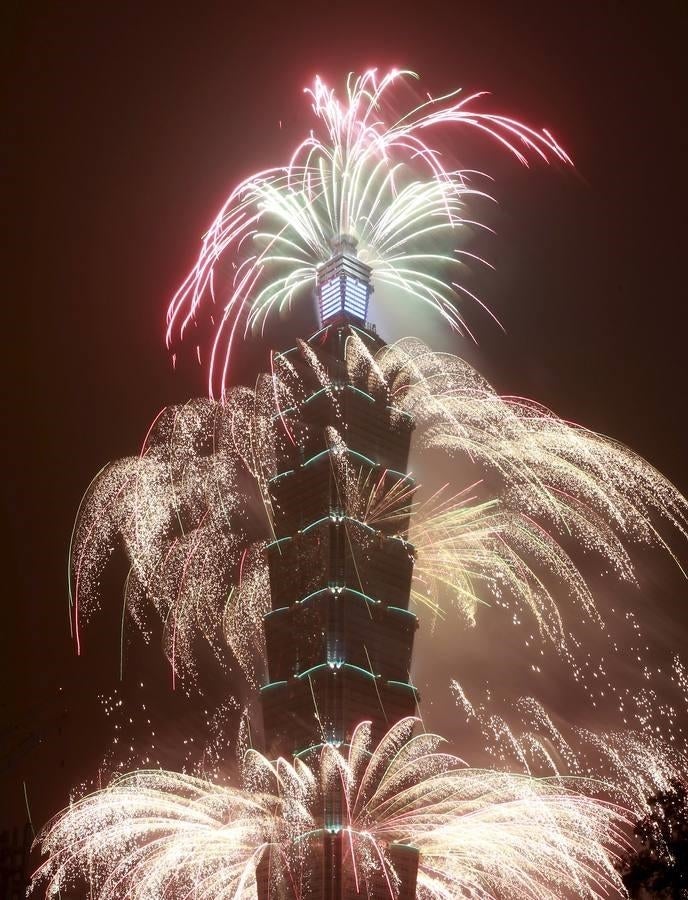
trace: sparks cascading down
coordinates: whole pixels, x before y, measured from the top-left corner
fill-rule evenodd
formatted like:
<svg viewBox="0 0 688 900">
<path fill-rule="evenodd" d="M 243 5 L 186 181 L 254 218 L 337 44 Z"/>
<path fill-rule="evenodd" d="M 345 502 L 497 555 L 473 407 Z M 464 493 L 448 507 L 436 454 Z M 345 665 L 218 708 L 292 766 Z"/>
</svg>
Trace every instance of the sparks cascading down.
<svg viewBox="0 0 688 900">
<path fill-rule="evenodd" d="M 349 80 L 344 103 L 319 79 L 310 93 L 317 127 L 283 166 L 249 177 L 233 191 L 205 235 L 199 259 L 169 307 L 168 342 L 189 334 L 204 312 L 219 320 L 207 355 L 210 398 L 163 410 L 152 424 L 138 455 L 106 466 L 84 494 L 69 549 L 71 620 L 77 646 L 100 597 L 100 579 L 115 542 L 123 541 L 131 566 L 123 590 L 128 620 L 148 633 L 150 609 L 159 616 L 174 686 L 198 681 L 197 641 L 207 642 L 224 665 L 231 659 L 262 701 L 262 752 L 245 751 L 238 788 L 160 769 L 129 772 L 74 802 L 47 825 L 37 840 L 48 856 L 34 879 L 52 896 L 85 879 L 99 900 L 161 897 L 310 898 L 546 898 L 624 895 L 614 863 L 650 788 L 663 786 L 687 760 L 660 737 L 650 746 L 635 733 L 584 736 L 599 749 L 600 771 L 593 770 L 535 700 L 523 699 L 529 726 L 519 735 L 469 699 L 458 680 L 452 686 L 458 706 L 494 738 L 509 742 L 526 774 L 471 768 L 422 727 L 410 665 L 418 618 L 474 627 L 496 607 L 532 625 L 534 645 L 550 647 L 577 682 L 590 678 L 579 627 L 609 627 L 570 544 L 582 547 L 622 582 L 635 583 L 631 546 L 640 542 L 670 551 L 670 533 L 686 537 L 687 502 L 659 472 L 621 444 L 562 420 L 533 401 L 501 396 L 467 362 L 410 338 L 386 345 L 366 321 L 373 285 L 387 285 L 398 303 L 424 304 L 454 329 L 467 333 L 458 299 L 480 302 L 457 279 L 471 254 L 457 246 L 466 228 L 477 225 L 465 205 L 481 195 L 479 174 L 448 165 L 426 136 L 458 126 L 472 128 L 526 163 L 528 159 L 571 161 L 551 134 L 478 108 L 482 95 L 431 98 L 402 116 L 390 116 L 390 95 L 407 82 L 410 72 L 370 73 Z M 312 335 L 270 355 L 270 367 L 251 388 L 231 385 L 231 364 L 238 340 L 296 302 L 311 302 L 315 290 L 321 322 Z M 470 463 L 479 473 L 469 483 L 418 482 L 407 466 L 412 437 L 415 449 Z M 551 768 L 549 778 L 535 778 L 535 758 Z M 258 510 L 261 525 L 247 527 L 247 510 Z M 686 687 L 685 671 L 676 659 L 676 681 Z"/>
</svg>

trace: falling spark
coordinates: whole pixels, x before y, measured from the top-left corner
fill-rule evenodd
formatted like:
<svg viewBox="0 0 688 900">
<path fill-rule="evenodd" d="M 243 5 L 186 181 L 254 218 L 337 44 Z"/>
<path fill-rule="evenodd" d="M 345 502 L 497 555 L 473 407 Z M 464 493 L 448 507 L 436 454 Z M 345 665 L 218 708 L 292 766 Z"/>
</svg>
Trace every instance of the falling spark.
<svg viewBox="0 0 688 900">
<path fill-rule="evenodd" d="M 451 689 L 458 708 L 480 727 L 483 743 L 500 767 L 521 767 L 528 775 L 571 776 L 587 779 L 588 788 L 613 798 L 633 813 L 636 820 L 649 812 L 648 799 L 659 792 L 668 790 L 676 776 L 688 770 L 688 751 L 673 745 L 664 734 L 653 734 L 650 729 L 603 732 L 567 725 L 557 725 L 542 704 L 533 697 L 520 697 L 506 715 L 499 715 L 491 711 L 489 703 L 471 701 L 461 683 L 453 679 Z"/>
</svg>

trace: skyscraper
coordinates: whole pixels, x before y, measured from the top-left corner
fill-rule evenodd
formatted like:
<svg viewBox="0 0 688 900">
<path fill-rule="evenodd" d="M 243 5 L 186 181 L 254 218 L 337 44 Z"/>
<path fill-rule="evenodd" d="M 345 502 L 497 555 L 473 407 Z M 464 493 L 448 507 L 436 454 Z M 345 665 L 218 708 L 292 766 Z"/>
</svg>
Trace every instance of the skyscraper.
<svg viewBox="0 0 688 900">
<path fill-rule="evenodd" d="M 276 537 L 268 547 L 272 608 L 264 620 L 269 678 L 261 693 L 267 753 L 307 759 L 326 743 L 347 744 L 359 722 L 370 721 L 376 739 L 398 720 L 415 713 L 419 696 L 409 676 L 417 617 L 408 610 L 414 548 L 402 537 L 408 526 L 408 511 L 401 509 L 394 520 L 374 528 L 349 513 L 334 455 L 344 454 L 361 484 L 381 486 L 384 491 L 411 479 L 406 471 L 413 420 L 395 409 L 383 384 L 366 392 L 352 383 L 345 364 L 346 343 L 354 331 L 374 352 L 384 344 L 366 321 L 371 288 L 370 269 L 357 258 L 354 241 L 344 236 L 333 244 L 333 256 L 318 271 L 317 293 L 321 329 L 306 342 L 313 359 L 307 366 L 297 348 L 284 353 L 310 389 L 301 403 L 282 412 L 295 439 L 270 485 Z M 310 838 L 299 886 L 282 886 L 281 891 L 305 898 L 389 898 L 391 888 L 383 871 L 364 886 L 347 875 L 341 794 L 335 787 L 323 800 L 321 829 Z M 418 854 L 413 848 L 397 845 L 391 851 L 400 900 L 414 897 Z M 259 868 L 259 895 L 266 900 L 276 892 L 269 878 L 270 855 L 266 853 Z M 334 429 L 344 443 L 334 446 L 328 436 Z"/>
</svg>

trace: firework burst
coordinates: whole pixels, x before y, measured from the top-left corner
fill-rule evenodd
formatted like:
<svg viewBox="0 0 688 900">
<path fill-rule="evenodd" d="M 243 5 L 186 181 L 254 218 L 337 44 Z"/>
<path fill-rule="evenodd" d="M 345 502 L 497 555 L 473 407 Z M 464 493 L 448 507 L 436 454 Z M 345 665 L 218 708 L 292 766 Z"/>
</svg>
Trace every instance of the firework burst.
<svg viewBox="0 0 688 900">
<path fill-rule="evenodd" d="M 413 300 L 431 307 L 451 327 L 465 334 L 467 327 L 455 303 L 461 295 L 480 301 L 458 281 L 465 260 L 476 257 L 457 246 L 466 228 L 480 224 L 467 216 L 466 202 L 472 198 L 489 196 L 475 185 L 486 177 L 477 172 L 447 167 L 442 155 L 427 143 L 427 135 L 456 126 L 482 134 L 527 164 L 528 156 L 570 164 L 570 159 L 548 131 L 537 131 L 512 118 L 482 110 L 483 92 L 464 96 L 458 91 L 422 103 L 399 118 L 390 114 L 391 98 L 414 73 L 394 70 L 381 77 L 374 69 L 357 78 L 350 76 L 343 102 L 319 77 L 309 91 L 316 128 L 294 151 L 286 165 L 253 174 L 233 190 L 205 235 L 199 258 L 171 303 L 168 314 L 168 343 L 189 330 L 204 303 L 219 303 L 219 320 L 210 356 L 209 385 L 211 394 L 223 394 L 234 339 L 240 331 L 261 326 L 273 310 L 281 310 L 309 294 L 317 281 L 319 267 L 328 260 L 341 236 L 356 242 L 360 258 L 372 268 L 377 284 L 390 286 L 401 300 Z M 232 261 L 230 275 L 219 266 L 224 257 Z"/>
<path fill-rule="evenodd" d="M 499 395 L 474 369 L 456 356 L 434 353 L 418 340 L 407 339 L 371 355 L 353 328 L 346 349 L 350 383 L 366 391 L 383 391 L 390 401 L 391 416 L 414 416 L 418 446 L 469 459 L 494 480 L 488 492 L 482 484 L 458 490 L 442 486 L 425 494 L 411 477 L 388 479 L 384 470 L 374 474 L 357 464 L 341 431 L 329 426 L 323 435 L 352 540 L 362 554 L 377 529 L 409 541 L 415 552 L 413 599 L 437 615 L 453 604 L 470 624 L 491 598 L 523 608 L 534 618 L 541 636 L 567 653 L 566 631 L 581 617 L 603 624 L 589 587 L 560 540 L 574 538 L 586 551 L 595 552 L 622 581 L 635 582 L 628 546 L 639 541 L 669 548 L 658 527 L 663 519 L 685 536 L 687 503 L 677 490 L 650 465 L 619 443 L 566 422 L 538 405 Z M 107 466 L 87 492 L 75 526 L 70 567 L 76 640 L 80 640 L 80 621 L 97 606 L 100 574 L 118 540 L 124 543 L 131 565 L 124 587 L 124 607 L 138 626 L 148 630 L 146 611 L 151 602 L 164 623 L 164 644 L 174 672 L 194 672 L 194 639 L 202 634 L 221 658 L 227 645 L 255 685 L 263 670 L 261 617 L 269 608 L 269 581 L 261 541 L 270 540 L 274 513 L 270 488 L 286 445 L 305 438 L 298 425 L 299 411 L 313 396 L 287 356 L 275 357 L 272 375 L 259 378 L 254 389 L 232 388 L 222 404 L 205 399 L 163 411 L 151 428 L 139 456 Z M 330 382 L 309 345 L 301 341 L 297 351 L 337 414 L 338 387 Z M 254 528 L 246 528 L 248 509 L 253 509 Z M 573 603 L 562 604 L 562 587 Z"/>
<path fill-rule="evenodd" d="M 538 898 L 555 900 L 573 890 L 580 897 L 600 897 L 621 886 L 612 861 L 623 845 L 624 810 L 581 794 L 584 782 L 538 779 L 470 768 L 443 748 L 443 740 L 435 735 L 413 732 L 416 721 L 407 719 L 395 724 L 377 746 L 371 744 L 369 724 L 361 723 L 348 746 L 326 745 L 309 764 L 299 759 L 270 761 L 252 750 L 245 755 L 242 789 L 219 787 L 204 779 L 162 771 L 138 771 L 117 779 L 106 788 L 75 802 L 47 825 L 37 842 L 50 857 L 37 873 L 36 880 L 46 884 L 49 898 L 87 875 L 98 900 L 176 896 L 254 898 L 261 861 L 270 856 L 270 880 L 288 886 L 297 897 L 306 886 L 314 848 L 326 833 L 340 835 L 344 843 L 344 877 L 364 891 L 381 879 L 393 899 L 400 883 L 394 860 L 394 846 L 411 844 L 419 853 L 417 896 L 422 900 L 437 900 L 450 896 Z M 325 800 L 334 791 L 342 798 L 342 816 L 326 823 Z"/>
</svg>

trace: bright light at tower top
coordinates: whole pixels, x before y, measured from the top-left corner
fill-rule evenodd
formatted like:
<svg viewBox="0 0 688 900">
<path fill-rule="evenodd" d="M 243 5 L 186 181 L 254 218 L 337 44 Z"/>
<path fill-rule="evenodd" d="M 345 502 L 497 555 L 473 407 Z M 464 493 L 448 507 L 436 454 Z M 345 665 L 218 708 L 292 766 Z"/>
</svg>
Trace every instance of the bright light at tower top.
<svg viewBox="0 0 688 900">
<path fill-rule="evenodd" d="M 358 258 L 356 239 L 347 235 L 340 235 L 331 241 L 332 255 L 328 260 L 317 268 L 316 277 L 318 308 L 321 326 L 351 319 L 359 323 L 366 324 L 369 300 L 372 292 L 371 268 Z"/>
<path fill-rule="evenodd" d="M 471 198 L 489 196 L 480 186 L 484 173 L 450 166 L 430 138 L 445 125 L 469 127 L 506 150 L 525 166 L 530 158 L 571 164 L 571 159 L 547 130 L 538 131 L 513 118 L 482 110 L 484 91 L 464 96 L 459 90 L 423 102 L 400 117 L 389 114 L 390 102 L 399 83 L 418 76 L 395 69 L 382 76 L 372 69 L 359 76 L 349 75 L 343 100 L 319 76 L 307 91 L 316 121 L 310 134 L 295 148 L 286 164 L 259 172 L 242 181 L 228 197 L 204 237 L 197 262 L 174 297 L 168 311 L 167 344 L 185 336 L 206 308 L 216 327 L 207 362 L 210 395 L 223 395 L 235 341 L 250 330 L 261 329 L 271 312 L 288 310 L 296 302 L 311 302 L 316 286 L 321 321 L 350 317 L 358 322 L 365 321 L 373 281 L 391 287 L 398 301 L 428 306 L 458 333 L 470 334 L 458 306 L 461 296 L 480 303 L 459 281 L 465 260 L 485 261 L 461 248 L 466 227 L 482 227 L 466 211 Z"/>
</svg>

